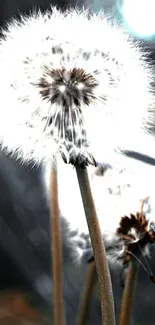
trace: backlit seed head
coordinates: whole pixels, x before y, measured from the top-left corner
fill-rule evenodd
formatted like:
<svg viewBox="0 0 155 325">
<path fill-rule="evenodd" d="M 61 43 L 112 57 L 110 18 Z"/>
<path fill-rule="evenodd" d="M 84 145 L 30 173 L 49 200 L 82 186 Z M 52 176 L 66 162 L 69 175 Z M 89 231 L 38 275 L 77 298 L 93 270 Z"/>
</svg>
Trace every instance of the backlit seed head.
<svg viewBox="0 0 155 325">
<path fill-rule="evenodd" d="M 129 148 L 146 129 L 146 125 L 152 123 L 153 91 L 152 83 L 153 79 L 152 69 L 140 44 L 127 35 L 121 27 L 116 25 L 105 17 L 104 13 L 91 14 L 84 10 L 73 9 L 62 12 L 51 6 L 51 11 L 44 13 L 33 13 L 29 16 L 21 17 L 21 21 L 12 20 L 4 31 L 0 43 L 0 87 L 1 91 L 0 102 L 0 142 L 1 148 L 13 154 L 17 158 L 21 158 L 24 162 L 32 160 L 36 163 L 44 163 L 53 161 L 54 156 L 60 153 L 66 163 L 83 166 L 93 164 L 97 161 L 111 164 L 116 163 L 116 156 L 120 152 L 120 148 Z"/>
</svg>

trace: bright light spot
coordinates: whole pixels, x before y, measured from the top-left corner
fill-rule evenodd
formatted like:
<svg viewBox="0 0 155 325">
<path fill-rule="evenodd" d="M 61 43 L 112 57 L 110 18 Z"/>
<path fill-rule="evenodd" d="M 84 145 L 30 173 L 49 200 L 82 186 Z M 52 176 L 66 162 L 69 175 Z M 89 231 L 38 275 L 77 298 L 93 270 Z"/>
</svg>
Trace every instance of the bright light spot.
<svg viewBox="0 0 155 325">
<path fill-rule="evenodd" d="M 59 85 L 59 90 L 62 94 L 63 93 L 66 91 L 66 86 L 65 85 L 61 85 L 60 87 Z"/>
<path fill-rule="evenodd" d="M 122 12 L 125 22 L 132 32 L 141 37 L 150 37 L 154 35 L 155 33 L 155 0 L 124 0 L 123 9 L 122 7 Z"/>
<path fill-rule="evenodd" d="M 81 82 L 80 82 L 77 84 L 77 88 L 80 90 L 82 90 L 84 88 L 84 84 Z"/>
</svg>

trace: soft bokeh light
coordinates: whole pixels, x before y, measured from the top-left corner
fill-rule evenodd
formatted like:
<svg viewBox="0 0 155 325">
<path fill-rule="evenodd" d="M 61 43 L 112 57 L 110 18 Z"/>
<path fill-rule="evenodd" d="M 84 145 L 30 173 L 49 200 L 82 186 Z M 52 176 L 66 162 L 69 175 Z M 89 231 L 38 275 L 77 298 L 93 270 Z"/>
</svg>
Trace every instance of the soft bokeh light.
<svg viewBox="0 0 155 325">
<path fill-rule="evenodd" d="M 123 17 L 124 22 L 127 26 L 131 32 L 137 36 L 144 38 L 152 38 L 155 34 L 155 17 L 154 19 L 155 11 L 155 1 L 153 0 L 124 0 L 123 5 L 121 10 Z"/>
</svg>

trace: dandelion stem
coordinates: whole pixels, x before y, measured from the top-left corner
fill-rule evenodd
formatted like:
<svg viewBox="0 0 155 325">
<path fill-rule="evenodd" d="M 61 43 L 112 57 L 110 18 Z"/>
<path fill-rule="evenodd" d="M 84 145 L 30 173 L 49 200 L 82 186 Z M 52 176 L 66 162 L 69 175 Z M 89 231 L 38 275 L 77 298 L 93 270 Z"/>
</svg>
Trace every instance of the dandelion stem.
<svg viewBox="0 0 155 325">
<path fill-rule="evenodd" d="M 110 273 L 106 256 L 106 253 L 102 236 L 99 224 L 95 207 L 90 186 L 87 170 L 86 168 L 82 168 L 76 165 L 76 171 L 80 189 L 84 207 L 85 212 L 88 226 L 91 240 L 93 249 L 97 273 L 100 286 L 101 300 L 102 325 L 115 325 L 115 321 L 114 302 L 112 288 Z"/>
<path fill-rule="evenodd" d="M 86 325 L 86 324 L 88 317 L 89 310 L 91 298 L 92 298 L 94 287 L 96 280 L 96 266 L 94 261 L 93 261 L 88 264 L 88 272 L 86 285 L 83 292 L 82 293 L 82 297 L 80 305 L 78 320 L 78 325 Z"/>
<path fill-rule="evenodd" d="M 119 325 L 130 325 L 131 319 L 132 308 L 134 295 L 136 283 L 137 275 L 139 267 L 138 262 L 133 259 L 132 258 L 129 264 L 125 284 L 125 285 L 123 293 L 121 308 L 120 319 Z"/>
<path fill-rule="evenodd" d="M 58 196 L 57 173 L 57 167 L 55 163 L 55 167 L 54 165 L 51 170 L 50 189 L 51 190 L 50 195 L 51 198 L 50 203 L 51 226 L 52 228 L 52 256 L 53 278 L 53 282 L 54 294 L 53 298 L 54 316 L 54 324 L 57 325 L 65 325 L 65 313 L 64 306 L 63 289 L 63 285 L 62 254 L 62 246 L 61 229 L 60 216 L 58 200 Z"/>
</svg>

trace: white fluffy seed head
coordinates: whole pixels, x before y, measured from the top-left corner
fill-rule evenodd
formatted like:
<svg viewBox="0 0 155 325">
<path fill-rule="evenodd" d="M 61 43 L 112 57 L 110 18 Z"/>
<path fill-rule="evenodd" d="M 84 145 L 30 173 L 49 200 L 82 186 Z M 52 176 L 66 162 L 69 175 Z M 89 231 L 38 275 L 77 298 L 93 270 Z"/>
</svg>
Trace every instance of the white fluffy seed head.
<svg viewBox="0 0 155 325">
<path fill-rule="evenodd" d="M 152 110 L 153 98 L 151 84 L 153 80 L 151 68 L 146 61 L 140 45 L 126 34 L 120 27 L 115 25 L 106 18 L 103 13 L 89 15 L 87 11 L 69 10 L 63 13 L 55 8 L 51 8 L 51 12 L 33 14 L 29 17 L 21 17 L 21 22 L 13 20 L 3 32 L 3 37 L 0 43 L 0 87 L 1 91 L 0 102 L 0 142 L 2 147 L 24 161 L 32 160 L 37 163 L 51 161 L 52 157 L 61 149 L 67 162 L 79 155 L 89 160 L 89 152 L 98 161 L 109 161 L 113 156 L 114 150 L 120 147 L 131 146 L 134 140 L 144 129 L 145 122 L 151 123 L 150 111 Z"/>
</svg>

